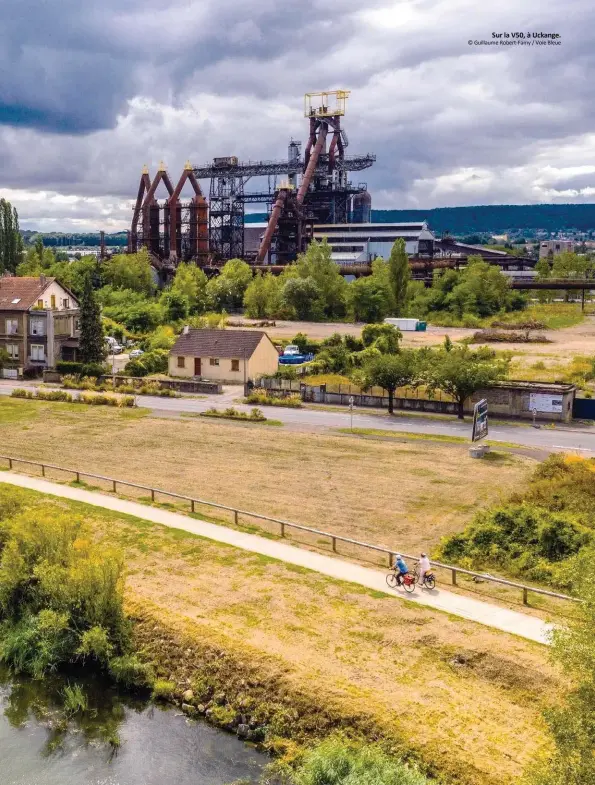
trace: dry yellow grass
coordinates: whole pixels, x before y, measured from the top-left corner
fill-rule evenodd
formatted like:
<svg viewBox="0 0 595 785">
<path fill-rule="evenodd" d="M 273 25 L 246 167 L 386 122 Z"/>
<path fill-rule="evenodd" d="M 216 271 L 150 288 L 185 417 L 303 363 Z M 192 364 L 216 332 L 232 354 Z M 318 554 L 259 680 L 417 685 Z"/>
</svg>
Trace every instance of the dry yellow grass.
<svg viewBox="0 0 595 785">
<path fill-rule="evenodd" d="M 31 459 L 37 459 L 162 488 L 301 523 L 407 552 L 431 549 L 444 536 L 463 529 L 477 509 L 507 495 L 522 484 L 533 462 L 521 457 L 509 456 L 502 462 L 477 462 L 468 457 L 465 447 L 449 445 L 410 444 L 363 440 L 355 437 L 297 432 L 192 419 L 138 418 L 134 413 L 88 409 L 82 412 L 66 405 L 12 400 L 0 400 L 0 441 L 3 453 Z"/>
</svg>

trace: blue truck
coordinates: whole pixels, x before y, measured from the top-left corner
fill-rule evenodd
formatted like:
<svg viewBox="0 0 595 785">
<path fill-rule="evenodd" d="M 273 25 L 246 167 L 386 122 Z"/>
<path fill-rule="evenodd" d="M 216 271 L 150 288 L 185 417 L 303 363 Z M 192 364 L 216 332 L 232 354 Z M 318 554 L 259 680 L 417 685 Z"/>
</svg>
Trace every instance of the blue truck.
<svg viewBox="0 0 595 785">
<path fill-rule="evenodd" d="M 279 365 L 296 365 L 308 362 L 314 359 L 314 354 L 303 354 L 297 345 L 289 344 L 285 349 L 283 353 L 279 358 Z"/>
</svg>

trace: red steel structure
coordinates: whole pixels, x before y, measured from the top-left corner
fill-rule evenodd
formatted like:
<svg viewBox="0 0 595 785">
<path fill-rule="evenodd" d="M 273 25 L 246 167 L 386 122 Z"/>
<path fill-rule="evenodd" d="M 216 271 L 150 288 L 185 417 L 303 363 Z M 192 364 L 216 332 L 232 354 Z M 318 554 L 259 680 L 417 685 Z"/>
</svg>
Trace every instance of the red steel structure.
<svg viewBox="0 0 595 785">
<path fill-rule="evenodd" d="M 153 264 L 162 272 L 173 271 L 180 261 L 192 260 L 201 266 L 206 266 L 208 262 L 208 205 L 191 165 L 187 163 L 175 189 L 170 179 L 165 166 L 162 162 L 152 182 L 146 166 L 142 172 L 130 230 L 128 249 L 132 254 L 144 246 L 149 251 Z M 180 197 L 183 189 L 188 181 L 195 193 L 189 202 L 181 202 Z M 161 204 L 156 197 L 157 189 L 162 182 L 168 192 L 168 198 Z"/>
</svg>

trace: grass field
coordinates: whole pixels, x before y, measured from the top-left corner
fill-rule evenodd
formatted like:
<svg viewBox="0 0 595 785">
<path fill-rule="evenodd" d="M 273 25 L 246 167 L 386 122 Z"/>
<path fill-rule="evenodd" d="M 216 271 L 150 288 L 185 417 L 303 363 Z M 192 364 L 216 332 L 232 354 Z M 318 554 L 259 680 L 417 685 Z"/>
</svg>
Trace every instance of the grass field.
<svg viewBox="0 0 595 785">
<path fill-rule="evenodd" d="M 501 462 L 473 461 L 463 446 L 366 440 L 356 436 L 295 432 L 283 429 L 255 429 L 244 425 L 200 419 L 160 419 L 134 411 L 79 409 L 67 405 L 0 399 L 0 439 L 2 454 L 40 460 L 162 488 L 304 524 L 411 553 L 434 548 L 443 536 L 462 530 L 479 507 L 493 503 L 522 485 L 533 462 L 521 456 L 508 456 Z"/>
<path fill-rule="evenodd" d="M 410 754 L 457 785 L 507 785 L 516 781 L 524 768 L 545 743 L 541 712 L 544 701 L 555 701 L 562 690 L 559 676 L 548 663 L 546 648 L 386 595 L 328 579 L 305 570 L 132 518 L 63 500 L 53 501 L 34 493 L 0 486 L 0 495 L 18 494 L 33 504 L 57 504 L 91 523 L 97 535 L 124 549 L 129 570 L 127 597 L 134 607 L 148 609 L 165 628 L 180 630 L 199 648 L 207 644 L 218 651 L 218 658 L 248 664 L 258 672 L 251 682 L 262 685 L 273 672 L 280 681 L 288 711 L 299 704 L 301 713 L 322 711 L 336 723 L 342 720 L 354 731 L 364 729 L 368 737 L 390 739 L 402 753 Z M 166 656 L 166 640 L 152 649 Z M 187 673 L 200 664 L 196 661 L 186 662 Z M 162 664 L 162 675 L 168 679 L 170 664 Z"/>
</svg>

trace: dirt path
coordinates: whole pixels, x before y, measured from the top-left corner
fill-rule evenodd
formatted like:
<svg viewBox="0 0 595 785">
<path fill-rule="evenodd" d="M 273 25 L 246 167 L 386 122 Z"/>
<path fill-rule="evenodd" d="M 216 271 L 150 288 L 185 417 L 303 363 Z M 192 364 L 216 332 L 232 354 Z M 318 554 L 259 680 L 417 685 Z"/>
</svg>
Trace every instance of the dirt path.
<svg viewBox="0 0 595 785">
<path fill-rule="evenodd" d="M 261 537 L 152 507 L 90 491 L 79 489 L 9 472 L 1 472 L 0 477 L 1 482 L 123 513 L 168 527 L 183 530 L 202 537 L 312 570 L 335 579 L 351 582 L 378 591 L 387 592 L 385 573 Z M 547 645 L 552 626 L 537 618 L 467 597 L 440 590 L 428 591 L 417 588 L 415 593 L 410 595 L 398 590 L 395 596 L 509 633 Z"/>
</svg>

